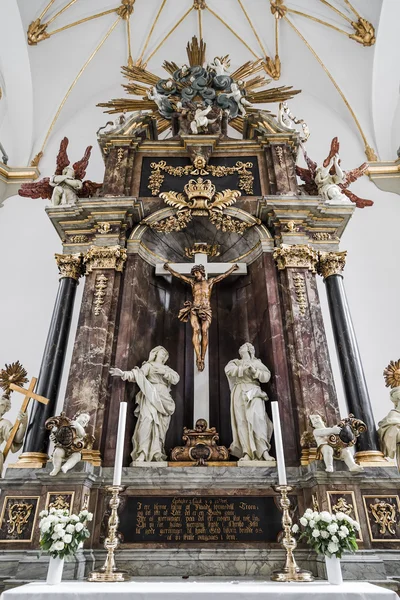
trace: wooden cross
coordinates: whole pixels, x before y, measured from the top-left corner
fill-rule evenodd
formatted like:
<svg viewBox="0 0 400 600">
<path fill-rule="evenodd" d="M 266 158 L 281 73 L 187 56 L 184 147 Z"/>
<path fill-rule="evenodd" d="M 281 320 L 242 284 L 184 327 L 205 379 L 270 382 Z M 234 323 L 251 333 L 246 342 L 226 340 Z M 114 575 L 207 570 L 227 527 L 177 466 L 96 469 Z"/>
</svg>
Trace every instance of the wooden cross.
<svg viewBox="0 0 400 600">
<path fill-rule="evenodd" d="M 18 392 L 24 395 L 25 397 L 20 410 L 21 413 L 26 413 L 29 403 L 31 398 L 46 405 L 48 404 L 49 400 L 42 396 L 35 394 L 33 391 L 37 382 L 37 378 L 32 378 L 28 390 L 15 384 L 10 384 L 10 389 L 14 391 Z M 9 452 L 20 424 L 22 422 L 17 418 L 13 427 L 11 431 L 3 452 L 4 460 L 5 460 Z"/>
</svg>

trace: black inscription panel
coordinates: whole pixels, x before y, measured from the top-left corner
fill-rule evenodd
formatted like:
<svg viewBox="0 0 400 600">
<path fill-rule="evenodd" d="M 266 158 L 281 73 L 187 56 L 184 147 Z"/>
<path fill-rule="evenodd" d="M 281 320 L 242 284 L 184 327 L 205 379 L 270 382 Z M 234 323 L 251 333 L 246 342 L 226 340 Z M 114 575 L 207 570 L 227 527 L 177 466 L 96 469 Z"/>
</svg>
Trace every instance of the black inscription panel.
<svg viewBox="0 0 400 600">
<path fill-rule="evenodd" d="M 221 191 L 225 189 L 241 189 L 242 196 L 248 195 L 261 196 L 261 191 L 257 156 L 240 156 L 234 157 L 230 156 L 228 157 L 211 157 L 208 164 L 220 169 L 224 167 L 233 168 L 237 168 L 240 163 L 251 163 L 248 169 L 254 179 L 253 179 L 251 186 L 252 194 L 240 188 L 240 175 L 237 171 L 227 175 L 219 176 L 213 176 L 211 172 L 207 174 L 202 173 L 194 174 L 174 175 L 164 170 L 160 171 L 161 177 L 158 185 L 156 194 L 152 194 L 151 183 L 150 177 L 156 170 L 152 163 L 156 165 L 161 161 L 165 161 L 168 166 L 173 168 L 191 166 L 190 158 L 183 157 L 143 157 L 140 187 L 140 197 L 146 197 L 157 196 L 161 192 L 173 190 L 179 192 L 183 192 L 184 185 L 191 179 L 197 179 L 200 175 L 204 179 L 210 179 L 215 186 L 217 191 Z"/>
<path fill-rule="evenodd" d="M 120 516 L 119 530 L 122 534 L 124 543 L 188 543 L 249 542 L 276 542 L 278 535 L 282 528 L 281 522 L 282 515 L 276 505 L 273 497 L 247 496 L 234 496 L 197 497 L 192 496 L 168 497 L 144 496 L 140 497 L 128 497 Z"/>
</svg>

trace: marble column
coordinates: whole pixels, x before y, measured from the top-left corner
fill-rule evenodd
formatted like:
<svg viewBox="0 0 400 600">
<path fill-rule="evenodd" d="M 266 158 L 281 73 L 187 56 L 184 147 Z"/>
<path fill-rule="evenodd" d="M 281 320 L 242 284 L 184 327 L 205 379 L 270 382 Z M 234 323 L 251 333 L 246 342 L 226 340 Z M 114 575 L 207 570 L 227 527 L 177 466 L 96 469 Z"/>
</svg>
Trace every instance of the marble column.
<svg viewBox="0 0 400 600">
<path fill-rule="evenodd" d="M 318 270 L 325 282 L 332 325 L 336 348 L 340 365 L 344 389 L 348 410 L 366 423 L 368 430 L 359 437 L 357 444 L 357 457 L 360 463 L 380 462 L 383 456 L 379 449 L 378 437 L 358 346 L 344 287 L 343 276 L 347 252 L 320 252 Z"/>
<path fill-rule="evenodd" d="M 318 253 L 308 245 L 282 245 L 273 252 L 279 273 L 279 291 L 282 305 L 286 351 L 288 356 L 292 403 L 292 408 L 296 425 L 298 446 L 302 434 L 309 429 L 309 416 L 317 412 L 329 423 L 336 422 L 339 418 L 339 409 L 330 361 L 316 281 L 316 267 L 318 259 Z M 277 397 L 278 401 L 282 402 L 283 398 Z"/>
<path fill-rule="evenodd" d="M 60 276 L 59 288 L 52 316 L 35 392 L 49 399 L 48 405 L 37 402 L 33 404 L 22 453 L 16 466 L 21 467 L 42 467 L 48 459 L 47 453 L 49 444 L 49 431 L 45 429 L 45 420 L 55 414 L 57 399 L 61 382 L 65 357 L 67 348 L 72 317 L 77 285 L 82 272 L 82 254 L 68 255 L 55 254 Z"/>
<path fill-rule="evenodd" d="M 98 246 L 92 245 L 82 259 L 85 266 L 85 284 L 66 392 L 63 409 L 69 417 L 81 411 L 90 414 L 90 430 L 96 438 L 90 460 L 95 467 L 101 464 L 102 446 L 108 434 L 107 422 L 110 405 L 110 383 L 109 369 L 114 363 L 115 341 L 117 333 L 117 317 L 120 306 L 121 276 L 126 262 L 126 250 L 118 245 L 108 246 Z"/>
</svg>

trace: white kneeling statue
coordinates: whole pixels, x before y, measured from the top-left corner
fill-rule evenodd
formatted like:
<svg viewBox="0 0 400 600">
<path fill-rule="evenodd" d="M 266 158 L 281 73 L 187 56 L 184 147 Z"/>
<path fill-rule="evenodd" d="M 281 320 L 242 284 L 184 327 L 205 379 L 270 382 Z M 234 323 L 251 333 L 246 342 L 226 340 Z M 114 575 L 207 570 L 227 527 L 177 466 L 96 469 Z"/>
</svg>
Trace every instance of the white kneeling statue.
<svg viewBox="0 0 400 600">
<path fill-rule="evenodd" d="M 255 350 L 253 345 L 249 343 L 244 343 L 239 350 L 240 359 L 235 359 L 229 362 L 225 368 L 225 372 L 228 379 L 231 392 L 231 420 L 233 436 L 233 441 L 230 447 L 231 453 L 242 461 L 266 460 L 275 465 L 275 460 L 269 455 L 270 443 L 273 430 L 273 425 L 266 412 L 265 402 L 268 398 L 267 394 L 260 388 L 260 383 L 268 382 L 271 376 L 269 369 L 255 356 Z"/>
<path fill-rule="evenodd" d="M 386 417 L 378 423 L 378 433 L 381 444 L 381 449 L 384 455 L 392 459 L 396 459 L 398 468 L 400 471 L 400 386 L 395 386 L 390 393 L 390 397 L 395 406 L 394 408 L 390 410 Z"/>
<path fill-rule="evenodd" d="M 164 447 L 166 435 L 170 424 L 171 417 L 175 410 L 175 404 L 170 393 L 171 385 L 176 385 L 180 378 L 178 374 L 165 364 L 169 357 L 167 350 L 160 345 L 151 350 L 148 360 L 143 363 L 141 367 L 135 367 L 130 371 L 125 371 L 115 368 L 110 369 L 111 376 L 120 376 L 124 381 L 135 382 L 140 390 L 136 397 L 136 407 L 134 415 L 138 418 L 132 441 L 133 442 L 132 461 L 151 462 L 161 462 L 167 459 Z"/>
</svg>

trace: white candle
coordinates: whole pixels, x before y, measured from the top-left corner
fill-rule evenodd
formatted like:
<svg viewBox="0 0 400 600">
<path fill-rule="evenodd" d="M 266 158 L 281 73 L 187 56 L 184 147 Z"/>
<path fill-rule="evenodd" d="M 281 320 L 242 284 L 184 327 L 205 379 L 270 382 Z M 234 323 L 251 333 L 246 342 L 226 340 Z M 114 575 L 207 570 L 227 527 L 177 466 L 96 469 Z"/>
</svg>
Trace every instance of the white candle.
<svg viewBox="0 0 400 600">
<path fill-rule="evenodd" d="M 118 426 L 117 439 L 115 458 L 114 471 L 113 486 L 121 486 L 122 469 L 123 463 L 124 443 L 126 424 L 127 406 L 127 402 L 121 402 L 120 405 Z"/>
<path fill-rule="evenodd" d="M 279 485 L 283 486 L 287 485 L 286 473 L 284 455 L 283 445 L 278 402 L 272 400 L 271 405 L 272 413 L 274 429 L 275 444 L 278 475 Z"/>
</svg>

